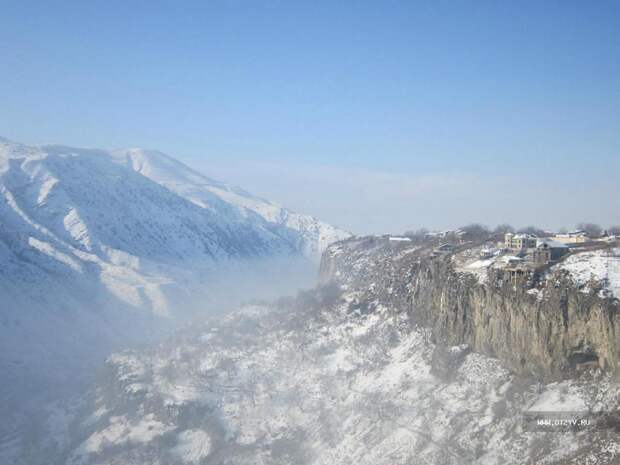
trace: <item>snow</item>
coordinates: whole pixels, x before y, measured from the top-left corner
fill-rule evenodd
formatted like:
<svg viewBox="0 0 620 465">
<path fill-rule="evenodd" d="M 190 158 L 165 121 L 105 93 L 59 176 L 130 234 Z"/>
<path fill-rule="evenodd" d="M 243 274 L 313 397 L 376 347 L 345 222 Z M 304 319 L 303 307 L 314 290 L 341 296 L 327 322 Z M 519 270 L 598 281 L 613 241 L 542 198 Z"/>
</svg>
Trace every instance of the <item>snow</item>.
<svg viewBox="0 0 620 465">
<path fill-rule="evenodd" d="M 229 316 L 225 322 L 209 322 L 206 327 L 217 325 L 217 332 L 206 328 L 194 335 L 180 335 L 169 343 L 147 352 L 128 352 L 109 360 L 121 385 L 129 380 L 141 383 L 148 394 L 144 399 L 130 397 L 137 405 L 129 424 L 175 418 L 176 441 L 134 441 L 127 450 L 117 447 L 124 442 L 120 438 L 110 444 L 113 455 L 106 460 L 130 465 L 143 463 L 153 447 L 188 464 L 223 457 L 232 463 L 322 465 L 341 463 L 384 465 L 417 463 L 522 465 L 533 458 L 552 457 L 559 463 L 584 450 L 600 464 L 613 464 L 619 452 L 612 439 L 596 432 L 571 437 L 569 445 L 564 436 L 551 433 L 523 434 L 521 430 L 522 413 L 534 411 L 578 411 L 595 397 L 604 404 L 616 398 L 618 389 L 606 378 L 593 385 L 572 381 L 543 385 L 530 380 L 518 380 L 496 360 L 476 353 L 467 353 L 465 345 L 449 348 L 450 354 L 463 353 L 463 362 L 454 368 L 453 380 L 443 380 L 432 374 L 433 347 L 425 330 L 411 326 L 408 317 L 382 305 L 366 316 L 348 312 L 345 304 L 314 311 L 303 307 L 279 310 L 254 306 Z M 115 394 L 106 396 L 105 405 L 112 417 L 126 418 L 126 399 Z M 203 411 L 207 412 L 200 427 L 174 412 Z M 103 433 L 111 437 L 108 426 L 91 428 L 87 442 L 96 444 Z M 603 449 L 609 460 L 600 459 Z M 217 428 L 206 419 L 217 420 Z"/>
<path fill-rule="evenodd" d="M 331 242 L 347 237 L 347 233 L 307 215 L 298 214 L 235 187 L 207 178 L 161 152 L 135 149 L 113 151 L 56 146 L 29 146 L 2 139 L 0 143 L 0 311 L 0 349 L 3 374 L 12 379 L 27 377 L 26 384 L 39 384 L 39 377 L 67 387 L 83 379 L 86 360 L 101 360 L 111 348 L 140 343 L 156 338 L 200 310 L 204 311 L 224 295 L 233 294 L 221 284 L 231 276 L 254 272 L 265 280 L 270 279 L 269 271 L 278 266 L 293 280 L 287 267 L 293 262 L 314 268 L 322 250 Z M 235 298 L 241 298 L 243 286 L 237 283 Z"/>
<path fill-rule="evenodd" d="M 544 291 L 541 289 L 536 288 L 532 288 L 527 291 L 527 294 L 534 296 L 538 301 L 542 301 L 544 298 Z"/>
<path fill-rule="evenodd" d="M 493 256 L 489 258 L 480 258 L 481 255 L 486 256 L 492 251 L 485 245 L 463 250 L 452 257 L 457 271 L 473 274 L 477 279 L 479 283 L 485 283 L 488 278 L 488 270 L 497 264 L 498 260 L 497 253 L 493 252 Z"/>
<path fill-rule="evenodd" d="M 584 412 L 588 410 L 587 406 L 584 400 L 582 393 L 567 383 L 554 383 L 547 386 L 545 391 L 539 397 L 534 404 L 529 407 L 527 411 L 534 412 Z"/>
<path fill-rule="evenodd" d="M 282 238 L 298 244 L 303 253 L 309 258 L 316 261 L 327 246 L 334 242 L 347 238 L 350 234 L 310 216 L 292 212 L 275 203 L 252 195 L 242 189 L 208 178 L 166 155 L 159 152 L 140 149 L 130 149 L 128 150 L 118 150 L 110 153 L 114 160 L 127 165 L 144 176 L 162 185 L 199 206 L 209 209 L 225 217 L 237 219 L 242 218 L 247 221 L 276 225 L 284 229 L 280 232 L 276 231 Z"/>
<path fill-rule="evenodd" d="M 576 285 L 583 287 L 588 291 L 588 285 L 591 280 L 599 281 L 603 283 L 603 289 L 616 298 L 620 298 L 620 248 L 612 248 L 590 251 L 574 253 L 553 268 L 556 270 L 564 270 L 568 272 Z"/>
<path fill-rule="evenodd" d="M 73 258 L 69 255 L 61 252 L 55 249 L 50 243 L 39 240 L 34 237 L 28 237 L 28 245 L 33 248 L 43 253 L 65 265 L 69 267 L 73 270 L 79 272 L 83 271 L 81 263 Z"/>
<path fill-rule="evenodd" d="M 487 273 L 489 268 L 495 263 L 495 259 L 484 259 L 482 260 L 477 260 L 473 262 L 466 265 L 466 269 L 477 277 L 479 282 L 485 282 L 487 278 Z"/>
<path fill-rule="evenodd" d="M 75 456 L 81 456 L 102 451 L 106 444 L 123 445 L 128 444 L 148 443 L 172 429 L 172 427 L 154 419 L 154 414 L 149 414 L 135 423 L 130 422 L 125 416 L 114 416 L 110 418 L 109 423 L 104 429 L 97 433 L 92 435 L 79 446 L 75 452 Z"/>
<path fill-rule="evenodd" d="M 501 257 L 501 260 L 506 263 L 513 262 L 511 261 L 519 262 L 523 261 L 523 258 L 516 256 L 506 255 Z"/>
<path fill-rule="evenodd" d="M 177 435 L 178 444 L 172 448 L 172 454 L 178 457 L 183 463 L 190 464 L 194 464 L 198 465 L 205 458 L 209 455 L 211 448 L 211 441 L 208 433 L 202 430 L 194 430 L 192 429 L 184 431 Z"/>
<path fill-rule="evenodd" d="M 536 243 L 537 247 L 542 246 L 540 245 L 546 244 L 551 248 L 556 248 L 567 249 L 568 247 L 566 244 L 561 242 L 546 238 L 544 239 L 538 239 Z"/>
</svg>

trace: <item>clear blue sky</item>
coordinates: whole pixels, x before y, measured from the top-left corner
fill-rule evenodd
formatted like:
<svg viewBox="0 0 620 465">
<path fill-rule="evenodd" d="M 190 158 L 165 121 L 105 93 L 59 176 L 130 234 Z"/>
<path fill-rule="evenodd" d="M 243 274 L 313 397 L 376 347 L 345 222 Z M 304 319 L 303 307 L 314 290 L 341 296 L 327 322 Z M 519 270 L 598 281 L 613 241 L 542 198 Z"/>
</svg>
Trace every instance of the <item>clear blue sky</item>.
<svg viewBox="0 0 620 465">
<path fill-rule="evenodd" d="M 620 2 L 550 1 L 515 2 L 485 1 L 320 1 L 231 0 L 191 2 L 7 1 L 0 6 L 0 135 L 25 143 L 57 143 L 108 148 L 134 146 L 160 149 L 206 172 L 358 232 L 379 231 L 421 226 L 444 227 L 471 221 L 533 223 L 554 227 L 586 220 L 620 224 Z M 566 202 L 549 212 L 549 204 Z"/>
</svg>

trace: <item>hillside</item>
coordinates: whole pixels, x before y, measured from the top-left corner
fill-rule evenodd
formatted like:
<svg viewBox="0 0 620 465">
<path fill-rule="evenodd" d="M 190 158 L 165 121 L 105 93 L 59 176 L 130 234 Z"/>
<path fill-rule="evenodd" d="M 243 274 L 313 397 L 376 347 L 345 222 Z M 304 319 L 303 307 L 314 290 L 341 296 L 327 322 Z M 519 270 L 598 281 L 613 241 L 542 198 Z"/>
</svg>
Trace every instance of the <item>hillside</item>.
<svg viewBox="0 0 620 465">
<path fill-rule="evenodd" d="M 112 152 L 56 146 L 31 147 L 2 140 L 0 144 L 0 218 L 0 257 L 3 267 L 4 304 L 6 308 L 23 306 L 22 299 L 29 299 L 35 307 L 51 305 L 49 299 L 30 299 L 38 288 L 29 284 L 26 289 L 20 283 L 44 280 L 81 286 L 82 282 L 104 291 L 103 299 L 111 298 L 141 310 L 147 309 L 156 314 L 167 315 L 170 310 L 168 289 L 188 279 L 188 270 L 217 271 L 240 260 L 295 257 L 316 260 L 327 244 L 347 236 L 344 232 L 308 216 L 294 213 L 242 190 L 209 179 L 161 153 L 136 149 Z"/>
<path fill-rule="evenodd" d="M 620 389 L 609 373 L 585 373 L 575 379 L 547 383 L 514 374 L 500 360 L 474 352 L 467 345 L 447 346 L 433 343 L 431 331 L 417 325 L 412 315 L 369 296 L 367 288 L 355 288 L 350 281 L 343 293 L 331 285 L 271 304 L 247 306 L 223 320 L 205 322 L 150 350 L 123 352 L 110 356 L 94 390 L 83 398 L 80 409 L 61 407 L 44 423 L 63 441 L 43 444 L 61 464 L 168 464 L 329 465 L 333 464 L 404 465 L 413 463 L 451 465 L 535 465 L 614 465 L 620 456 L 616 430 L 603 427 L 578 430 L 537 428 L 527 421 L 540 412 L 617 411 Z"/>
<path fill-rule="evenodd" d="M 40 421 L 46 432 L 30 451 L 35 458 L 44 449 L 52 464 L 172 464 L 325 465 L 338 464 L 407 465 L 413 463 L 449 465 L 615 465 L 620 457 L 618 438 L 620 398 L 615 347 L 606 325 L 617 316 L 618 297 L 602 291 L 595 278 L 584 280 L 584 270 L 614 270 L 615 249 L 609 246 L 608 253 L 577 251 L 542 274 L 537 282 L 500 282 L 504 272 L 492 258 L 479 263 L 480 244 L 465 241 L 448 254 L 435 255 L 436 243 L 414 243 L 408 239 L 372 236 L 341 241 L 327 248 L 321 264 L 321 286 L 271 303 L 247 305 L 224 318 L 206 320 L 149 349 L 126 351 L 109 356 L 95 386 L 79 399 L 56 406 Z M 582 370 L 570 363 L 575 349 L 583 350 L 586 344 L 602 359 Z M 606 271 L 604 286 L 615 290 L 615 274 Z M 566 424 L 537 423 L 541 418 Z M 581 426 L 569 422 L 582 420 L 589 422 Z"/>
<path fill-rule="evenodd" d="M 214 181 L 161 153 L 136 149 L 112 151 L 55 146 L 29 146 L 0 139 L 0 368 L 4 378 L 12 381 L 1 386 L 2 414 L 6 418 L 22 408 L 21 399 L 49 395 L 56 387 L 73 390 L 81 384 L 96 360 L 100 360 L 112 349 L 153 340 L 198 312 L 207 312 L 253 296 L 307 283 L 323 247 L 349 234 L 309 216 L 298 214 L 232 186 Z"/>
</svg>

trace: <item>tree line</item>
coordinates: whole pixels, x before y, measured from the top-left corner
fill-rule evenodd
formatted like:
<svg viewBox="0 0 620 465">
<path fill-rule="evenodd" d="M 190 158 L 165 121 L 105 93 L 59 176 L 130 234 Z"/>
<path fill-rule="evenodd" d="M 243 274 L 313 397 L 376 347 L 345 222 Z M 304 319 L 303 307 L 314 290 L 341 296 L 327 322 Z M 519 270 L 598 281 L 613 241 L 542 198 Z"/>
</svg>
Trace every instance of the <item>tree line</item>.
<svg viewBox="0 0 620 465">
<path fill-rule="evenodd" d="M 524 233 L 540 237 L 550 236 L 550 232 L 542 228 L 532 225 L 519 228 L 516 228 L 509 224 L 501 224 L 492 229 L 482 224 L 477 223 L 473 223 L 457 229 L 470 237 L 478 238 L 487 237 L 492 234 L 502 235 L 508 233 Z M 586 235 L 592 238 L 599 238 L 605 235 L 620 236 L 620 226 L 616 225 L 604 229 L 599 224 L 583 222 L 575 225 L 576 230 L 584 231 Z M 417 230 L 406 231 L 404 234 L 414 240 L 422 240 L 429 234 L 429 230 L 425 228 L 421 228 Z M 555 232 L 562 234 L 569 232 L 568 228 L 561 228 Z"/>
</svg>

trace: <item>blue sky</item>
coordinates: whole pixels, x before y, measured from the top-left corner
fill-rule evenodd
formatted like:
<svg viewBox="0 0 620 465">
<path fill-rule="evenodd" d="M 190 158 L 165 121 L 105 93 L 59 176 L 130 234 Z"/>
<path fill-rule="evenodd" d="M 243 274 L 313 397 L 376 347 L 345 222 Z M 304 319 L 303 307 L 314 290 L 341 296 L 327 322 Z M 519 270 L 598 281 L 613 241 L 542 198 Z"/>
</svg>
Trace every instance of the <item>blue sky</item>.
<svg viewBox="0 0 620 465">
<path fill-rule="evenodd" d="M 442 228 L 476 220 L 489 224 L 506 221 L 555 227 L 586 220 L 607 224 L 620 223 L 620 33 L 620 2 L 357 1 L 320 1 L 230 0 L 194 2 L 2 2 L 0 14 L 0 135 L 25 143 L 59 143 L 110 148 L 137 146 L 160 149 L 209 174 L 358 232 L 377 232 L 423 226 Z"/>
</svg>

